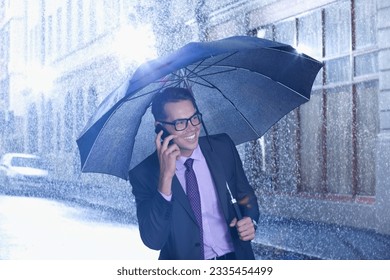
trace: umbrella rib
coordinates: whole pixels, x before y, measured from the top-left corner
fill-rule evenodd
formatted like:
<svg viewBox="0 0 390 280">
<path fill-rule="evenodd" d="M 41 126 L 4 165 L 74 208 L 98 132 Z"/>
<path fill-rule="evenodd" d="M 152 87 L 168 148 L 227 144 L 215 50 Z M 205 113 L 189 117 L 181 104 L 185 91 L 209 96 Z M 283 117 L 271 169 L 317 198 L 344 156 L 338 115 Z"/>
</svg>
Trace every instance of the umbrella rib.
<svg viewBox="0 0 390 280">
<path fill-rule="evenodd" d="M 308 101 L 310 99 L 308 98 L 297 91 L 286 85 L 280 82 L 270 78 L 270 77 L 261 73 L 244 68 L 235 66 L 223 65 L 213 66 L 215 67 L 224 67 L 229 68 L 227 67 L 233 68 L 233 69 L 217 72 L 207 74 L 203 75 L 197 75 L 197 73 L 193 73 L 198 77 L 204 80 L 208 83 L 211 84 L 210 82 L 204 79 L 203 78 L 203 77 L 210 76 L 214 74 L 224 73 L 241 69 L 242 70 L 251 72 L 264 77 L 271 80 L 280 85 L 290 90 L 304 99 Z M 212 87 L 215 87 L 213 84 Z M 203 84 L 197 83 L 201 85 Z M 194 80 L 191 81 L 195 82 Z"/>
<path fill-rule="evenodd" d="M 190 70 L 187 65 L 185 68 L 186 69 L 191 72 L 196 72 L 196 70 L 202 63 L 203 65 L 203 62 L 207 59 L 209 58 L 206 58 L 198 62 L 194 68 L 192 69 L 194 70 Z"/>
<path fill-rule="evenodd" d="M 206 83 L 202 83 L 198 81 L 196 81 L 192 76 L 190 79 L 191 82 L 195 84 L 201 85 L 210 88 L 214 88 L 218 90 L 223 96 L 231 102 L 222 92 L 219 88 L 206 79 L 204 77 L 213 75 L 211 73 L 209 74 L 203 75 L 199 75 L 186 67 L 187 70 L 194 75 L 194 77 L 198 78 L 204 81 Z M 155 81 L 157 82 L 151 82 L 156 84 L 159 83 L 164 82 L 164 86 L 160 87 L 159 90 L 172 86 L 175 87 L 179 85 L 183 79 L 172 79 L 165 81 L 161 80 Z M 234 68 L 233 69 L 212 73 L 215 74 L 235 71 L 238 69 L 248 70 L 249 71 L 265 77 L 269 79 L 271 79 L 269 77 L 260 73 L 252 71 L 243 68 L 231 67 Z M 306 100 L 310 100 L 308 98 L 295 90 L 289 87 L 284 84 L 277 81 L 274 81 L 283 87 L 287 88 Z M 127 101 L 138 99 L 136 98 L 142 97 L 149 94 L 157 90 L 153 90 L 137 96 L 126 100 L 129 100 Z M 181 77 L 180 76 L 174 73 L 170 74 L 173 75 L 177 77 Z M 232 66 L 221 66 L 222 67 L 230 67 Z M 172 83 L 167 84 L 168 81 Z M 232 103 L 235 108 L 236 108 L 233 103 Z"/>
<path fill-rule="evenodd" d="M 212 67 L 224 60 L 225 60 L 230 57 L 236 54 L 237 52 L 238 54 L 238 51 L 234 51 L 236 52 L 233 52 L 229 54 L 224 57 L 223 57 L 217 61 L 216 61 L 212 64 L 204 66 L 205 67 L 201 69 L 197 72 L 195 73 L 201 73 L 199 72 L 204 71 L 211 67 Z M 200 61 L 194 69 L 195 70 L 200 66 L 202 65 L 205 60 L 206 62 L 206 59 L 204 59 Z M 194 70 L 193 72 L 195 72 Z"/>
<path fill-rule="evenodd" d="M 212 88 L 213 87 L 203 83 L 201 83 L 196 81 L 195 78 L 200 78 L 229 72 L 236 71 L 236 69 L 230 69 L 209 73 L 208 73 L 204 75 L 198 75 L 198 73 L 192 70 L 187 67 L 183 68 L 183 69 L 187 70 L 189 74 L 187 75 L 179 76 L 181 75 L 174 73 L 172 73 L 169 75 L 177 78 L 171 78 L 167 80 L 161 79 L 157 81 L 151 83 L 157 83 L 172 82 L 171 86 L 173 83 L 175 87 L 178 85 L 187 78 L 190 81 L 197 84 Z"/>
<path fill-rule="evenodd" d="M 153 82 L 150 83 L 153 84 L 163 83 L 164 85 L 158 88 L 144 93 L 136 96 L 131 96 L 131 98 L 125 100 L 128 101 L 134 100 L 152 93 L 158 91 L 160 91 L 165 88 L 173 86 L 174 87 L 175 87 L 180 84 L 181 80 L 176 80 L 176 79 L 174 80 L 170 80 L 166 81 L 160 80 Z M 171 83 L 167 84 L 168 81 L 173 83 Z"/>
<path fill-rule="evenodd" d="M 231 53 L 209 65 L 204 66 L 198 71 L 196 71 L 206 60 L 210 58 L 211 57 L 208 57 L 200 61 L 196 64 L 194 64 L 194 66 L 192 70 L 188 68 L 188 66 L 181 68 L 187 70 L 190 74 L 194 74 L 196 76 L 202 76 L 197 73 L 199 73 L 208 69 L 214 66 L 224 60 L 232 56 L 238 52 L 236 51 L 232 53 Z M 226 70 L 218 72 L 210 73 L 209 73 L 205 75 L 204 76 L 222 73 L 230 71 L 231 71 L 235 70 L 233 69 L 229 70 Z M 175 73 L 170 73 L 173 75 L 179 77 L 183 77 Z M 191 78 L 189 74 L 187 77 Z"/>
<path fill-rule="evenodd" d="M 191 82 L 196 84 L 211 88 L 212 88 L 216 87 L 204 78 L 204 77 L 224 73 L 235 71 L 236 71 L 236 68 L 219 71 L 211 73 L 208 73 L 204 75 L 200 75 L 198 74 L 200 71 L 197 72 L 188 68 L 189 67 L 185 67 L 185 68 L 189 73 L 189 75 L 187 77 Z M 195 78 L 199 78 L 205 81 L 205 83 L 201 83 L 195 80 Z M 210 68 L 212 66 L 208 66 L 203 69 L 202 70 Z M 195 70 L 199 65 L 194 68 Z"/>
<path fill-rule="evenodd" d="M 205 80 L 206 83 L 202 83 L 198 81 L 194 80 L 189 80 L 194 84 L 195 84 L 209 88 L 211 88 L 211 89 L 215 87 L 207 81 L 208 80 L 202 79 Z"/>
<path fill-rule="evenodd" d="M 234 67 L 231 68 L 233 69 L 229 69 L 218 71 L 213 72 L 205 74 L 200 75 L 198 74 L 200 71 L 199 72 L 195 72 L 189 69 L 187 70 L 192 74 L 197 77 L 204 77 L 213 75 L 226 73 L 229 72 L 235 71 L 238 69 Z M 214 67 L 216 67 L 215 65 Z"/>
<path fill-rule="evenodd" d="M 242 113 L 232 101 L 216 86 L 212 83 L 204 79 L 202 79 L 206 82 L 210 84 L 210 88 L 214 88 L 215 89 L 228 101 L 239 114 L 244 120 L 255 134 L 256 134 L 257 138 L 259 138 L 261 137 L 257 132 L 256 130 L 250 122 Z"/>
<path fill-rule="evenodd" d="M 236 67 L 225 65 L 219 65 L 217 66 L 216 64 L 236 54 L 239 51 L 235 51 L 215 62 L 209 65 L 203 66 L 205 67 L 201 69 L 198 71 L 194 71 L 198 68 L 207 60 L 207 58 L 202 60 L 195 66 L 193 70 L 191 70 L 187 67 L 185 67 L 189 72 L 195 75 L 200 78 L 205 77 L 209 75 L 217 74 L 226 72 L 230 72 L 227 70 L 219 72 L 210 73 L 203 75 L 199 75 L 199 73 L 208 69 L 212 67 L 229 67 L 234 68 L 229 71 L 233 71 L 239 69 L 250 71 L 261 75 L 265 77 L 270 78 L 269 77 L 258 72 L 253 71 L 243 68 L 235 66 Z M 309 100 L 307 97 L 301 94 L 295 90 L 285 85 L 284 84 L 274 80 L 274 81 L 282 86 L 291 90 L 303 98 L 307 100 Z M 206 82 L 211 84 L 211 83 L 205 80 Z M 313 58 L 308 57 L 311 59 Z M 196 81 L 191 80 L 194 82 Z"/>
<path fill-rule="evenodd" d="M 181 77 L 175 74 L 170 75 L 178 78 L 162 79 L 160 79 L 156 81 L 150 82 L 153 83 L 159 83 L 174 82 L 183 80 L 181 78 Z"/>
</svg>

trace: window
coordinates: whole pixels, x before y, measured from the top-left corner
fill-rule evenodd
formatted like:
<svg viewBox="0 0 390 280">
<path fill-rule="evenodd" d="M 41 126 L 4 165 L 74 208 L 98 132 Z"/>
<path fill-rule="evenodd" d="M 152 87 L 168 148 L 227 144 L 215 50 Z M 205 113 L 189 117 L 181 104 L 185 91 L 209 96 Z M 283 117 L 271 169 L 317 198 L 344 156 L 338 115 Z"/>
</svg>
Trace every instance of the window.
<svg viewBox="0 0 390 280">
<path fill-rule="evenodd" d="M 323 109 L 324 97 L 321 90 L 314 90 L 311 94 L 310 102 L 302 105 L 299 110 L 300 118 L 300 138 L 301 146 L 299 150 L 299 157 L 294 159 L 298 161 L 299 167 L 300 184 L 297 189 L 298 192 L 315 193 L 322 193 L 325 187 L 323 181 L 324 175 L 323 162 L 322 160 L 324 152 L 322 143 L 324 111 Z"/>
<path fill-rule="evenodd" d="M 351 14 L 350 5 L 349 1 L 341 1 L 341 3 L 337 5 L 333 5 L 328 7 L 324 10 L 324 21 L 325 51 L 327 57 L 338 56 L 343 55 L 341 54 L 349 55 L 350 51 L 351 43 Z"/>
<path fill-rule="evenodd" d="M 48 15 L 47 32 L 47 52 L 48 56 L 51 56 L 52 52 L 53 36 L 53 19 L 51 15 L 49 17 Z"/>
<path fill-rule="evenodd" d="M 94 87 L 90 87 L 88 91 L 87 99 L 86 112 L 87 119 L 91 117 L 94 112 L 96 111 L 98 104 L 98 98 L 96 90 Z"/>
<path fill-rule="evenodd" d="M 364 0 L 356 0 L 353 1 L 356 20 L 355 23 L 356 34 L 355 38 L 355 49 L 362 49 L 368 47 L 376 47 L 376 10 L 375 1 L 369 0 L 370 1 Z"/>
<path fill-rule="evenodd" d="M 345 86 L 341 87 L 337 87 L 326 90 L 325 93 L 327 99 L 326 112 L 326 135 L 324 137 L 326 148 L 325 168 L 326 170 L 326 189 L 329 193 L 336 194 L 352 194 L 351 185 L 352 187 L 352 161 L 353 157 L 352 134 L 352 95 L 350 86 Z"/>
<path fill-rule="evenodd" d="M 91 1 L 90 3 L 89 14 L 89 24 L 90 22 L 89 28 L 90 36 L 91 40 L 95 39 L 95 38 L 97 34 L 97 19 L 96 3 Z"/>
<path fill-rule="evenodd" d="M 74 120 L 73 107 L 74 107 L 73 103 L 73 99 L 70 92 L 68 92 L 65 99 L 65 103 L 64 112 L 65 112 L 64 119 L 64 131 L 65 147 L 65 151 L 69 152 L 72 151 L 74 138 L 73 139 L 74 125 Z"/>
<path fill-rule="evenodd" d="M 63 36 L 62 31 L 62 9 L 60 8 L 58 8 L 57 13 L 57 22 L 56 39 L 57 37 L 56 45 L 57 53 L 61 53 L 62 47 L 62 40 Z"/>
<path fill-rule="evenodd" d="M 68 0 L 67 2 L 66 11 L 67 15 L 66 24 L 66 36 L 67 40 L 66 41 L 66 45 L 67 51 L 70 51 L 72 47 L 72 40 L 74 36 L 72 34 L 72 25 L 73 21 L 72 12 L 72 0 Z"/>
<path fill-rule="evenodd" d="M 77 19 L 78 35 L 77 37 L 79 46 L 83 44 L 84 40 L 84 27 L 83 4 L 83 0 L 78 0 L 77 5 Z"/>
<path fill-rule="evenodd" d="M 324 62 L 324 68 L 318 75 L 314 84 L 310 102 L 293 111 L 278 123 L 264 136 L 265 152 L 262 156 L 265 160 L 265 171 L 272 180 L 272 190 L 283 193 L 307 193 L 315 195 L 364 196 L 375 196 L 375 140 L 379 129 L 378 102 L 378 51 L 376 41 L 376 17 L 375 0 L 346 0 L 335 2 L 319 9 L 257 29 L 257 36 L 264 37 L 292 45 L 309 55 Z"/>
<path fill-rule="evenodd" d="M 54 110 L 53 109 L 53 105 L 51 100 L 44 102 L 43 115 L 43 135 L 44 147 L 47 152 L 51 152 L 54 151 L 54 144 L 53 139 L 54 141 L 53 135 L 54 127 L 53 118 L 53 114 Z"/>
<path fill-rule="evenodd" d="M 320 59 L 322 58 L 322 15 L 320 11 L 317 11 L 304 16 L 297 19 L 298 23 L 297 25 L 298 41 L 298 46 L 297 44 L 298 49 L 313 57 L 313 58 Z"/>
<path fill-rule="evenodd" d="M 85 111 L 84 98 L 83 91 L 84 90 L 80 89 L 77 91 L 76 100 L 76 111 L 77 119 L 76 126 L 77 134 L 81 133 L 82 130 L 85 124 Z"/>
<path fill-rule="evenodd" d="M 326 75 L 326 83 L 330 84 L 346 82 L 349 82 L 351 77 L 351 72 L 352 68 L 350 64 L 349 56 L 345 56 L 343 57 L 342 57 L 326 61 L 326 65 L 325 69 Z"/>
<path fill-rule="evenodd" d="M 120 16 L 119 18 L 120 10 L 119 0 L 104 0 L 103 4 L 104 6 L 104 16 L 105 30 L 110 30 L 115 27 L 119 25 Z"/>
<path fill-rule="evenodd" d="M 372 112 L 379 112 L 378 103 L 378 97 L 379 87 L 377 79 L 356 84 L 354 88 L 356 92 L 356 106 L 360 109 L 356 111 L 356 125 L 357 129 L 356 134 L 356 151 L 357 163 L 356 170 L 357 174 L 356 183 L 356 193 L 363 195 L 375 195 L 375 146 L 376 136 L 379 132 L 379 118 L 378 114 L 373 114 Z"/>
<path fill-rule="evenodd" d="M 296 21 L 294 20 L 291 20 L 283 22 L 276 24 L 274 29 L 275 33 L 275 40 L 281 42 L 292 45 L 292 46 L 296 46 Z"/>
<path fill-rule="evenodd" d="M 55 139 L 57 140 L 55 150 L 59 151 L 63 150 L 62 142 L 61 142 L 63 134 L 62 135 L 63 121 L 62 116 L 60 112 L 58 111 L 56 114 L 56 137 Z"/>
<path fill-rule="evenodd" d="M 365 76 L 363 75 L 373 74 L 377 73 L 378 69 L 378 56 L 377 52 L 371 52 L 369 53 L 360 55 L 356 55 L 354 58 L 354 76 L 356 77 Z"/>
<path fill-rule="evenodd" d="M 5 13 L 5 0 L 0 0 L 0 19 L 2 19 L 4 17 Z"/>
<path fill-rule="evenodd" d="M 36 105 L 33 103 L 29 105 L 28 112 L 28 131 L 27 136 L 28 134 L 27 147 L 29 152 L 32 153 L 37 153 L 38 151 L 38 114 Z"/>
</svg>

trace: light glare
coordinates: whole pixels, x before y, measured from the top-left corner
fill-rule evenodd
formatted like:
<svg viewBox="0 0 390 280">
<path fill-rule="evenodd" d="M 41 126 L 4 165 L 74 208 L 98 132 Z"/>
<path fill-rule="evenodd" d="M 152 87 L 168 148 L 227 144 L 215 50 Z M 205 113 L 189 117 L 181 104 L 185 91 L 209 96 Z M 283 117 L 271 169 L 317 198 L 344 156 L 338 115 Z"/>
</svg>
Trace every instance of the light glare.
<svg viewBox="0 0 390 280">
<path fill-rule="evenodd" d="M 128 25 L 121 28 L 116 35 L 115 39 L 113 43 L 113 50 L 116 55 L 122 60 L 126 63 L 136 62 L 136 64 L 140 64 L 147 60 L 157 57 L 155 46 L 155 38 L 152 30 L 150 25 L 140 25 L 135 27 L 130 25 Z"/>
</svg>

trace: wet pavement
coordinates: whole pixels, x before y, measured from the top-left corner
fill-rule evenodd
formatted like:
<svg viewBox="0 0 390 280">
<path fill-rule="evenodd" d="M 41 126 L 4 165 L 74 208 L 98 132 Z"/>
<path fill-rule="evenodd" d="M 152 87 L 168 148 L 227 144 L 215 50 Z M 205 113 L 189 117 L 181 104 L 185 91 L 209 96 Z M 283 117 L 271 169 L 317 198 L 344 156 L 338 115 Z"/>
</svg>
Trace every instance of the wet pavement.
<svg viewBox="0 0 390 280">
<path fill-rule="evenodd" d="M 149 249 L 143 245 L 139 235 L 137 226 L 97 221 L 93 215 L 97 215 L 95 211 L 82 207 L 72 206 L 56 201 L 40 198 L 9 196 L 0 196 L 0 259 L 7 260 L 104 260 L 114 259 L 139 260 L 157 259 L 158 252 Z"/>
<path fill-rule="evenodd" d="M 263 215 L 258 224 L 256 237 L 253 243 L 256 259 L 269 260 L 300 260 L 317 259 L 340 260 L 390 260 L 390 236 L 379 234 L 372 230 L 361 229 L 323 223 L 297 220 Z M 128 227 L 133 229 L 124 240 L 138 234 L 136 222 L 134 201 L 130 189 L 125 187 L 113 188 L 108 191 L 106 189 L 89 186 L 68 186 L 60 186 L 47 192 L 41 189 L 37 192 L 9 192 L 3 197 L 16 198 L 22 197 L 34 199 L 38 197 L 47 199 L 53 203 L 65 203 L 67 208 L 80 210 L 72 212 L 73 218 L 83 219 L 88 216 L 87 222 L 101 226 L 110 224 L 110 228 L 118 227 L 126 232 Z M 0 212 L 0 226 L 3 218 Z M 140 247 L 144 247 L 142 243 L 139 243 Z"/>
<path fill-rule="evenodd" d="M 268 216 L 263 216 L 259 223 L 256 236 L 254 242 L 260 250 L 262 246 L 273 254 L 257 254 L 264 259 L 315 259 L 338 260 L 390 260 L 390 235 L 386 235 L 380 234 L 372 230 L 361 229 L 317 222 L 303 221 L 291 219 Z"/>
</svg>

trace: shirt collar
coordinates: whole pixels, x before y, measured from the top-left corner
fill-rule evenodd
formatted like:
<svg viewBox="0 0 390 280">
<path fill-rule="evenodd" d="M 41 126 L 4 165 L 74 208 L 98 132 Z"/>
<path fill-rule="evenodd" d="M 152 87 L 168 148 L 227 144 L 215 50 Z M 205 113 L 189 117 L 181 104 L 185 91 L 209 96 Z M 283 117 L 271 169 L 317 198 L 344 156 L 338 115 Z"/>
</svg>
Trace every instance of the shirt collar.
<svg viewBox="0 0 390 280">
<path fill-rule="evenodd" d="M 195 161 L 200 160 L 198 161 L 202 160 L 203 156 L 203 155 L 199 146 L 199 144 L 194 150 L 191 156 L 189 157 L 180 156 L 180 157 L 176 162 L 176 170 L 180 170 L 185 169 L 185 168 L 184 164 L 187 159 L 190 158 L 194 159 Z"/>
</svg>

